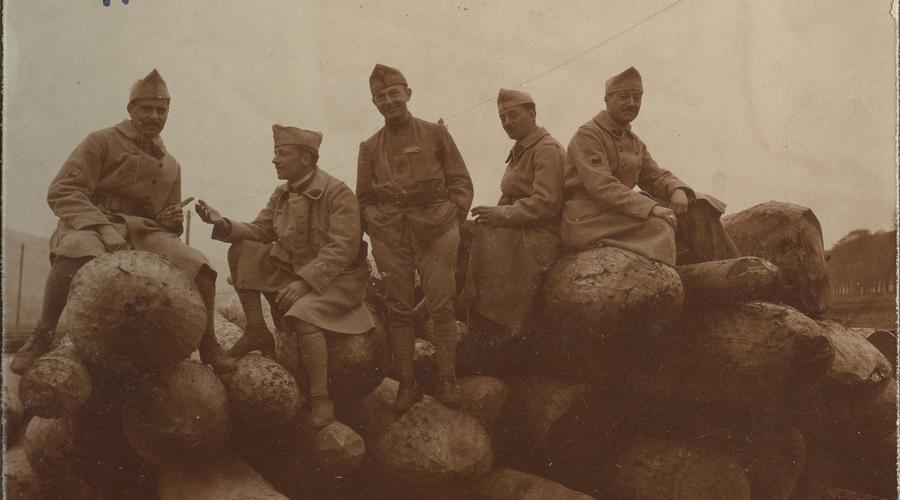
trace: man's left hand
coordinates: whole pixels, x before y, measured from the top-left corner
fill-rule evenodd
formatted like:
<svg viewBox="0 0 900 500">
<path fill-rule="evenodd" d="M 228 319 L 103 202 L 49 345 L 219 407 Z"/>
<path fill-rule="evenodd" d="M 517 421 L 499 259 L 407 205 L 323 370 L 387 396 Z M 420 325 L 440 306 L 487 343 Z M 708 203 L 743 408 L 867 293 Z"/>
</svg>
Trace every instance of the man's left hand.
<svg viewBox="0 0 900 500">
<path fill-rule="evenodd" d="M 493 224 L 497 223 L 499 219 L 497 215 L 498 213 L 498 207 L 484 206 L 476 206 L 470 211 L 475 218 L 475 221 L 480 223 Z"/>
<path fill-rule="evenodd" d="M 304 280 L 300 279 L 300 280 L 295 281 L 279 291 L 276 298 L 276 302 L 279 308 L 286 311 L 288 309 L 299 299 L 311 291 L 311 287 Z"/>
<path fill-rule="evenodd" d="M 161 227 L 170 231 L 176 231 L 180 229 L 183 223 L 184 215 L 180 206 L 176 204 L 166 207 L 157 217 L 157 221 Z"/>
<path fill-rule="evenodd" d="M 675 212 L 676 215 L 681 215 L 687 212 L 689 203 L 688 198 L 683 189 L 676 189 L 672 194 L 670 198 L 669 207 L 671 209 Z"/>
</svg>

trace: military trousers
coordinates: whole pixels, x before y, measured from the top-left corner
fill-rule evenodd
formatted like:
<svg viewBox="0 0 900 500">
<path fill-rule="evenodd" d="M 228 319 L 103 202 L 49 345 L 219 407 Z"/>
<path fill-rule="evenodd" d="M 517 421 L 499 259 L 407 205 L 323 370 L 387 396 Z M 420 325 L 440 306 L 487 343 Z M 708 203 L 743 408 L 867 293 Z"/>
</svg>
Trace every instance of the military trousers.
<svg viewBox="0 0 900 500">
<path fill-rule="evenodd" d="M 414 296 L 416 271 L 419 276 L 427 305 L 435 326 L 455 322 L 453 303 L 456 292 L 455 276 L 459 241 L 459 226 L 454 220 L 445 232 L 433 240 L 424 242 L 417 239 L 410 225 L 398 225 L 380 230 L 378 236 L 391 236 L 387 238 L 372 239 L 372 254 L 383 281 L 389 324 L 393 328 L 411 327 L 413 323 L 413 309 L 416 305 Z"/>
</svg>

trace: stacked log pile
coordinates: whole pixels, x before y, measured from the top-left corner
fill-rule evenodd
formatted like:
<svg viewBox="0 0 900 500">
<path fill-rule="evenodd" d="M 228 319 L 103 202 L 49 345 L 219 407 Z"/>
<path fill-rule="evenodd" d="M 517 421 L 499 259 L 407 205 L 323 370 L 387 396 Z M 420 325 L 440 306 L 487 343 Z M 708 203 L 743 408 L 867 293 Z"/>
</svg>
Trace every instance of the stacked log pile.
<svg viewBox="0 0 900 500">
<path fill-rule="evenodd" d="M 547 276 L 534 320 L 521 337 L 462 327 L 458 361 L 463 399 L 461 410 L 450 409 L 428 395 L 401 417 L 392 411 L 398 383 L 391 378 L 384 310 L 375 278 L 367 298 L 379 327 L 357 337 L 327 333 L 330 386 L 338 421 L 317 429 L 308 420 L 306 376 L 295 338 L 277 328 L 279 322 L 266 313 L 277 342 L 275 360 L 254 352 L 239 360 L 237 371 L 222 379 L 188 357 L 199 341 L 205 316 L 195 290 L 161 258 L 137 252 L 120 252 L 94 260 L 78 274 L 62 328 L 69 337 L 36 363 L 12 392 L 4 385 L 4 407 L 25 438 L 8 442 L 5 473 L 8 494 L 73 498 L 257 499 L 302 498 L 660 499 L 744 499 L 895 498 L 896 417 L 894 363 L 896 339 L 892 332 L 852 329 L 815 317 L 824 306 L 822 237 L 815 215 L 802 207 L 771 202 L 728 217 L 724 223 L 746 255 L 735 259 L 671 268 L 618 248 L 602 247 L 563 256 Z M 417 317 L 416 376 L 429 395 L 433 391 L 436 373 L 428 316 L 421 309 Z M 215 322 L 217 337 L 226 348 L 242 335 L 242 314 L 237 300 L 222 296 Z M 130 290 L 115 293 L 119 282 Z M 162 322 L 160 310 L 172 311 Z"/>
</svg>

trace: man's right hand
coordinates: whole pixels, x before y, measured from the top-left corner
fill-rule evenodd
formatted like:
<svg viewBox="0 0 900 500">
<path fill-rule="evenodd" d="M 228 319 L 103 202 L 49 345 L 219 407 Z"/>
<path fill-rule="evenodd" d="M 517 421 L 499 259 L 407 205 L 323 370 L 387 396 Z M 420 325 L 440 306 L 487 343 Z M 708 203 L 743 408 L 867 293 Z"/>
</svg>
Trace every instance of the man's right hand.
<svg viewBox="0 0 900 500">
<path fill-rule="evenodd" d="M 195 210 L 199 216 L 205 223 L 212 224 L 217 226 L 222 224 L 226 221 L 217 210 L 209 206 L 202 200 L 198 200 L 195 206 Z"/>
<path fill-rule="evenodd" d="M 661 205 L 656 205 L 651 209 L 650 216 L 657 217 L 662 219 L 667 223 L 674 229 L 677 229 L 677 219 L 676 215 L 674 211 L 668 208 Z"/>
<path fill-rule="evenodd" d="M 107 251 L 110 252 L 129 249 L 129 245 L 126 241 L 112 225 L 101 225 L 97 230 L 102 241 Z"/>
</svg>

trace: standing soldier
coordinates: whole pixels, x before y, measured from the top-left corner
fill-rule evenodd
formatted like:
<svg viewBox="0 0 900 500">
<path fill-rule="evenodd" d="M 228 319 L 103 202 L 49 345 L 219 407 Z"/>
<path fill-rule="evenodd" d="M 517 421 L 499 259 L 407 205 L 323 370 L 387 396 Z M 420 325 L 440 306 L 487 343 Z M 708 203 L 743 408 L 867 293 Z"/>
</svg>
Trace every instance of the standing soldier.
<svg viewBox="0 0 900 500">
<path fill-rule="evenodd" d="M 34 360 L 49 349 L 52 333 L 65 306 L 70 284 L 76 272 L 89 260 L 104 253 L 131 248 L 164 255 L 195 280 L 207 310 L 207 326 L 199 347 L 201 359 L 219 372 L 233 371 L 235 363 L 220 347 L 214 335 L 215 272 L 202 254 L 179 240 L 183 223 L 181 204 L 181 173 L 179 164 L 166 150 L 159 136 L 167 121 L 170 99 L 166 84 L 156 69 L 132 86 L 127 110 L 131 118 L 113 127 L 91 133 L 70 155 L 51 184 L 48 193 L 48 203 L 60 222 L 50 241 L 52 266 L 45 285 L 41 315 L 38 326 L 11 363 L 11 370 L 21 375 L 33 364 Z"/>
<path fill-rule="evenodd" d="M 422 397 L 414 381 L 414 336 L 412 317 L 416 271 L 420 277 L 427 305 L 434 323 L 433 337 L 440 378 L 436 396 L 447 405 L 458 406 L 460 393 L 455 374 L 455 359 L 459 333 L 454 316 L 453 301 L 456 292 L 455 271 L 459 239 L 459 222 L 465 218 L 473 197 L 473 186 L 466 166 L 452 138 L 443 126 L 413 117 L 407 108 L 412 93 L 403 74 L 396 69 L 377 63 L 369 78 L 373 103 L 385 119 L 385 126 L 359 146 L 357 193 L 360 202 L 365 230 L 371 237 L 374 259 L 384 281 L 392 353 L 400 384 L 395 406 L 397 413 L 403 413 Z"/>
<path fill-rule="evenodd" d="M 195 209 L 203 221 L 214 225 L 212 238 L 233 243 L 227 253 L 233 281 L 247 318 L 246 334 L 237 342 L 231 352 L 235 357 L 256 349 L 266 351 L 274 348 L 261 311 L 260 291 L 265 293 L 273 307 L 274 315 L 286 328 L 289 339 L 296 339 L 298 350 L 309 379 L 312 424 L 317 427 L 325 425 L 334 419 L 328 388 L 327 347 L 323 330 L 346 334 L 362 334 L 373 328 L 374 322 L 363 301 L 371 270 L 367 260 L 367 248 L 362 239 L 359 206 L 353 193 L 346 185 L 317 167 L 322 133 L 277 125 L 273 128 L 275 156 L 273 160 L 278 178 L 287 182 L 274 190 L 268 203 L 250 224 L 226 219 L 200 199 Z"/>
<path fill-rule="evenodd" d="M 638 71 L 632 67 L 606 81 L 605 95 L 606 109 L 580 127 L 569 143 L 564 188 L 565 201 L 561 226 L 561 237 L 565 247 L 578 250 L 601 244 L 623 248 L 670 265 L 676 265 L 676 241 L 679 265 L 737 257 L 739 252 L 719 221 L 725 207 L 723 203 L 710 196 L 695 193 L 689 186 L 667 170 L 660 168 L 638 136 L 632 132 L 630 123 L 639 115 L 643 93 L 642 80 Z M 636 184 L 648 194 L 633 191 Z"/>
<path fill-rule="evenodd" d="M 557 260 L 560 252 L 559 227 L 562 198 L 563 173 L 567 154 L 562 145 L 536 123 L 536 106 L 530 95 L 522 91 L 501 89 L 497 98 L 498 113 L 503 129 L 515 143 L 506 160 L 507 166 L 501 182 L 502 195 L 497 206 L 479 206 L 471 209 L 480 229 L 475 233 L 469 257 L 467 292 L 470 296 L 470 311 L 506 328 L 512 338 L 520 336 L 533 310 L 535 297 L 545 274 Z"/>
</svg>

